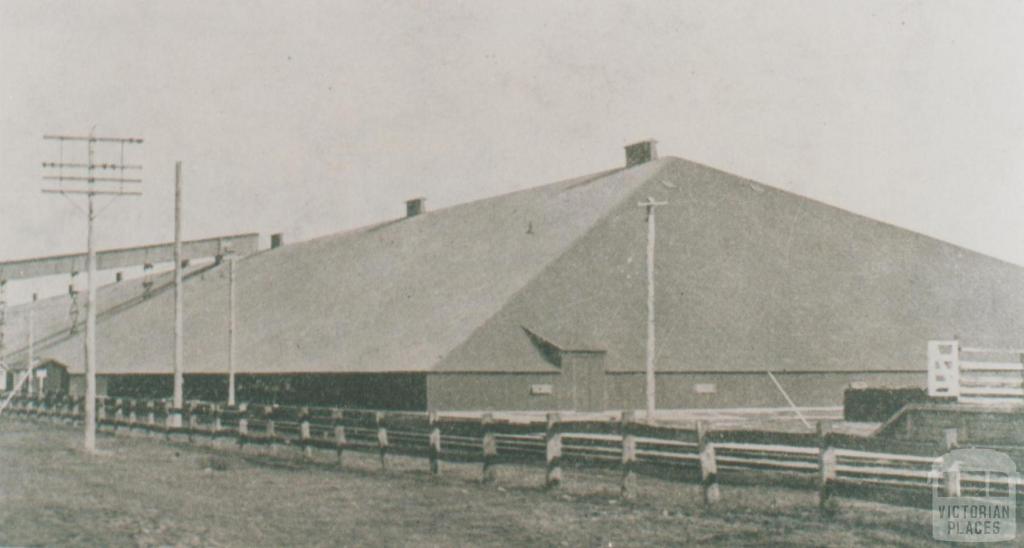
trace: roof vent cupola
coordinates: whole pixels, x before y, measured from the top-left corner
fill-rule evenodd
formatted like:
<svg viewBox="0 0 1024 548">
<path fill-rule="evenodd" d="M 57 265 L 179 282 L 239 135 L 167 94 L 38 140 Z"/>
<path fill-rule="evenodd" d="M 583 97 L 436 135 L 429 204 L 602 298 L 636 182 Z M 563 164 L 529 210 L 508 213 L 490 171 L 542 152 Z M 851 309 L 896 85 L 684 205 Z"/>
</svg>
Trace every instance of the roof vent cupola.
<svg viewBox="0 0 1024 548">
<path fill-rule="evenodd" d="M 425 198 L 421 197 L 406 200 L 406 217 L 409 218 L 416 216 L 424 212 L 425 208 Z"/>
<path fill-rule="evenodd" d="M 649 139 L 625 146 L 626 164 L 626 168 L 630 167 L 658 159 L 657 146 L 657 140 Z"/>
</svg>

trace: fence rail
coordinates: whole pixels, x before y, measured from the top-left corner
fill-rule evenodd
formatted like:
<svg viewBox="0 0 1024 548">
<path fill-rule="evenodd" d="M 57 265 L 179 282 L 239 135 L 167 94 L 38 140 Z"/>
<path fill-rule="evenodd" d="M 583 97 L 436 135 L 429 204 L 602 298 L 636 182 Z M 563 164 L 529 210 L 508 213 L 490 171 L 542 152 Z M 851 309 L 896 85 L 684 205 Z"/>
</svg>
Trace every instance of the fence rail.
<svg viewBox="0 0 1024 548">
<path fill-rule="evenodd" d="M 387 468 L 389 454 L 428 458 L 430 473 L 441 474 L 441 462 L 481 462 L 484 482 L 497 481 L 497 467 L 502 464 L 545 466 L 545 486 L 556 489 L 562 481 L 562 465 L 570 464 L 618 469 L 622 472 L 621 488 L 623 497 L 635 497 L 637 473 L 699 482 L 705 502 L 711 505 L 720 499 L 719 475 L 740 472 L 772 476 L 783 474 L 816 485 L 820 507 L 825 510 L 845 488 L 859 490 L 882 487 L 920 494 L 930 491 L 953 492 L 972 488 L 977 479 L 959 475 L 942 475 L 934 469 L 941 456 L 953 448 L 946 443 L 912 444 L 831 432 L 827 422 L 819 423 L 816 433 L 793 433 L 750 430 L 712 430 L 702 421 L 690 427 L 646 424 L 635 420 L 631 412 L 624 412 L 621 420 L 563 420 L 558 413 L 550 413 L 544 421 L 516 422 L 485 414 L 479 418 L 445 416 L 434 413 L 385 412 L 334 408 L 256 405 L 229 407 L 207 402 L 190 402 L 182 409 L 174 409 L 168 401 L 100 398 L 97 407 L 97 423 L 104 428 L 185 435 L 191 441 L 199 437 L 232 439 L 240 446 L 293 447 L 310 458 L 315 450 L 335 452 L 339 465 L 346 450 L 377 453 L 382 467 Z M 82 398 L 54 395 L 40 397 L 14 396 L 7 412 L 19 416 L 48 417 L 57 421 L 80 422 L 84 415 Z M 1019 477 L 1003 480 L 1001 489 L 1024 494 L 1024 484 Z"/>
</svg>

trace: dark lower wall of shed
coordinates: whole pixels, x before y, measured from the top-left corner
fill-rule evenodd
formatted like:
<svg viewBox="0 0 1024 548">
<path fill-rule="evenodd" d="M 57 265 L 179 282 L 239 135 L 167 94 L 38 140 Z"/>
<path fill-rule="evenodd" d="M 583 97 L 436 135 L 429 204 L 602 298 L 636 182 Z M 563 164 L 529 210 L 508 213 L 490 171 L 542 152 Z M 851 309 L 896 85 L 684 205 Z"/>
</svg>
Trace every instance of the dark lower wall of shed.
<svg viewBox="0 0 1024 548">
<path fill-rule="evenodd" d="M 758 407 L 787 407 L 788 403 L 766 373 L 762 372 L 744 373 L 661 373 L 657 375 L 657 408 L 735 408 Z M 861 382 L 870 387 L 923 387 L 927 384 L 925 371 L 902 372 L 826 372 L 774 373 L 775 377 L 796 405 L 802 407 L 842 406 L 845 389 L 853 383 Z M 613 373 L 608 375 L 608 403 L 612 409 L 642 408 L 645 404 L 645 378 L 643 373 Z"/>
<path fill-rule="evenodd" d="M 240 403 L 331 406 L 367 409 L 398 410 L 425 410 L 427 399 L 425 374 L 316 374 L 238 375 L 236 379 L 236 400 Z M 173 375 L 112 375 L 97 377 L 98 394 L 113 397 L 146 398 L 170 398 L 173 394 Z M 185 400 L 223 401 L 227 400 L 228 380 L 226 375 L 186 374 L 184 380 L 184 396 Z M 84 392 L 84 376 L 78 375 L 72 378 L 72 385 Z"/>
<path fill-rule="evenodd" d="M 81 374 L 70 374 L 68 382 L 68 393 L 73 396 L 80 397 L 84 397 L 86 389 L 85 376 Z M 104 376 L 97 376 L 96 383 L 97 396 L 104 396 L 108 395 L 108 379 Z"/>
<path fill-rule="evenodd" d="M 507 373 L 430 373 L 427 378 L 428 407 L 432 410 L 525 410 L 534 411 L 567 410 L 592 411 L 583 405 L 568 376 L 560 373 L 511 374 Z M 657 406 L 662 409 L 712 408 L 787 407 L 786 400 L 765 373 L 659 373 L 657 377 Z M 885 373 L 830 372 L 812 373 L 775 373 L 776 378 L 799 407 L 842 406 L 844 390 L 852 383 L 861 381 L 870 387 L 923 387 L 926 382 L 925 372 L 921 371 Z M 639 409 L 645 406 L 644 373 L 606 373 L 604 385 L 604 410 Z M 551 386 L 551 394 L 535 394 L 531 387 Z M 698 393 L 698 384 L 703 392 L 713 387 L 712 393 Z"/>
</svg>

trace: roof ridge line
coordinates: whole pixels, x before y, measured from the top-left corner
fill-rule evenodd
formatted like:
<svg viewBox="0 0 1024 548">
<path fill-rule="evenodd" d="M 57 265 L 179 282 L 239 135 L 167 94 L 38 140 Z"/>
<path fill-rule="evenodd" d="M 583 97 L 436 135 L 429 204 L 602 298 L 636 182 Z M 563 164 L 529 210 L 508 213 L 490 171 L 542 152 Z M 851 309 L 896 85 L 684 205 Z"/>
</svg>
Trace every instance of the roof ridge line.
<svg viewBox="0 0 1024 548">
<path fill-rule="evenodd" d="M 544 188 L 584 181 L 593 182 L 627 169 L 623 167 L 617 167 L 590 173 L 585 175 L 561 179 L 553 182 L 549 182 L 453 204 L 434 210 L 425 210 L 417 216 L 423 216 L 434 215 L 455 209 L 478 204 Z M 359 226 L 328 233 L 288 244 L 289 247 L 325 241 L 334 238 L 342 238 L 385 227 L 405 220 L 409 217 L 401 216 L 386 219 Z M 244 256 L 249 257 L 260 255 L 272 250 L 268 249 Z"/>
</svg>

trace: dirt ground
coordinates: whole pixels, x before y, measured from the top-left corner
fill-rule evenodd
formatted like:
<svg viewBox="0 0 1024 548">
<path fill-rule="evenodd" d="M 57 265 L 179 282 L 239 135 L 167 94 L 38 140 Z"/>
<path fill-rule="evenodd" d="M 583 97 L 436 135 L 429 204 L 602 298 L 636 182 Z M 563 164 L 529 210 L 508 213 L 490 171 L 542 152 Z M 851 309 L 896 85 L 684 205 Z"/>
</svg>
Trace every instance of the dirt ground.
<svg viewBox="0 0 1024 548">
<path fill-rule="evenodd" d="M 140 436 L 99 437 L 100 455 L 88 456 L 80 451 L 81 433 L 69 426 L 5 419 L 0 422 L 0 545 L 209 546 L 272 546 L 315 545 L 368 546 L 514 546 L 793 545 L 800 546 L 919 545 L 930 544 L 930 514 L 926 511 L 843 499 L 836 517 L 819 517 L 814 493 L 775 487 L 723 486 L 721 504 L 705 510 L 697 486 L 640 478 L 640 498 L 630 503 L 619 499 L 616 473 L 566 470 L 563 489 L 550 492 L 542 490 L 543 469 L 503 466 L 497 485 L 481 485 L 479 465 L 445 464 L 440 478 L 427 475 L 425 460 L 391 457 L 384 473 L 375 455 L 347 453 L 340 469 L 331 453 L 316 455 L 313 462 L 303 462 L 297 449 L 282 447 L 271 457 L 266 449 L 196 446 Z"/>
</svg>

